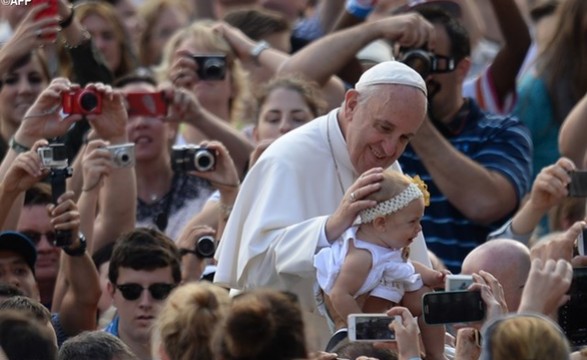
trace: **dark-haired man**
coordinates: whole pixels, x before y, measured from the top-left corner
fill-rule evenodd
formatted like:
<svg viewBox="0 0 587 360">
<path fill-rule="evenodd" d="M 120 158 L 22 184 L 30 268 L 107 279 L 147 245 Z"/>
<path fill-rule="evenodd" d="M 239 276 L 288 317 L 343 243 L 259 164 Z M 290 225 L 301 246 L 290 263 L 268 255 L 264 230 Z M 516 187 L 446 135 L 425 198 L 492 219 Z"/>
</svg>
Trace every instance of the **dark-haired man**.
<svg viewBox="0 0 587 360">
<path fill-rule="evenodd" d="M 107 326 L 106 331 L 120 338 L 133 352 L 139 359 L 151 359 L 151 332 L 154 321 L 168 295 L 181 282 L 181 271 L 179 251 L 172 240 L 157 230 L 139 228 L 121 236 L 117 241 L 110 261 L 108 291 L 113 300 L 113 304 L 117 309 L 117 317 Z"/>
</svg>

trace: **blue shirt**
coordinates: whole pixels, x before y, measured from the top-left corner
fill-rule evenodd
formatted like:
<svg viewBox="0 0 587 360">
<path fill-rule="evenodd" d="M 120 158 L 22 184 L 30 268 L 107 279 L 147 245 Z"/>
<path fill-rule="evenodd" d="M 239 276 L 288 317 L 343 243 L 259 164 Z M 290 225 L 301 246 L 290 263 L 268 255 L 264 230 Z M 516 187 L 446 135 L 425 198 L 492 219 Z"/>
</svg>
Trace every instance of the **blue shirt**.
<svg viewBox="0 0 587 360">
<path fill-rule="evenodd" d="M 450 127 L 459 128 L 458 133 L 444 134 L 454 148 L 487 169 L 499 173 L 511 182 L 515 190 L 518 203 L 531 186 L 531 168 L 532 144 L 528 129 L 514 117 L 489 114 L 482 111 L 472 99 L 468 99 L 468 104 L 455 120 L 458 124 L 449 124 Z M 411 146 L 408 146 L 399 160 L 403 171 L 410 176 L 419 175 L 428 186 L 431 198 L 421 223 L 428 248 L 438 256 L 453 273 L 459 273 L 462 260 L 473 248 L 485 241 L 489 232 L 497 228 L 509 218 L 511 214 L 489 226 L 477 223 L 465 217 L 439 190 L 428 171 Z"/>
</svg>

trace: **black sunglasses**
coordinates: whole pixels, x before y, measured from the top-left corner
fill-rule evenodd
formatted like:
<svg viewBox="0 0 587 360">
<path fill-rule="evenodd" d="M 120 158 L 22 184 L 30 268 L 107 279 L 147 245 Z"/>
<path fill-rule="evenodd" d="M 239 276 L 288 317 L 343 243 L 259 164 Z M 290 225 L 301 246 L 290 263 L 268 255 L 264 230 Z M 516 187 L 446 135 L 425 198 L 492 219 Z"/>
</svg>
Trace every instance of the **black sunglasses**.
<svg viewBox="0 0 587 360">
<path fill-rule="evenodd" d="M 47 239 L 50 244 L 54 244 L 55 238 L 55 232 L 51 231 L 52 232 L 42 233 L 30 230 L 32 231 L 22 231 L 21 233 L 28 237 L 36 246 L 40 241 L 42 236 L 46 236 Z"/>
<path fill-rule="evenodd" d="M 146 289 L 150 292 L 151 296 L 154 300 L 163 300 L 167 298 L 170 293 L 176 286 L 175 284 L 160 283 L 156 283 L 151 285 L 147 288 L 145 288 L 139 284 L 133 283 L 126 284 L 116 285 L 116 287 L 121 293 L 123 297 L 127 300 L 132 301 L 137 300 L 141 296 L 142 292 Z"/>
</svg>

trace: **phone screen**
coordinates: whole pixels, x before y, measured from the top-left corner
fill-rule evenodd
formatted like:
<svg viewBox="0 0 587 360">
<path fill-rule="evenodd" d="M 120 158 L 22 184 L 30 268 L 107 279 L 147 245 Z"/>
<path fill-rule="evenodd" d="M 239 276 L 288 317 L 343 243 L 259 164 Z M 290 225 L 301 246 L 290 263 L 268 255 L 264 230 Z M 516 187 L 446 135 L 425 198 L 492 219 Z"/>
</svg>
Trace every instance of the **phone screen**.
<svg viewBox="0 0 587 360">
<path fill-rule="evenodd" d="M 395 319 L 385 315 L 372 316 L 374 315 L 369 316 L 366 314 L 351 314 L 349 317 L 349 337 L 351 341 L 390 341 L 395 340 L 395 334 L 389 327 L 390 323 Z"/>
<path fill-rule="evenodd" d="M 156 92 L 152 93 L 144 92 L 138 92 L 136 93 L 129 93 L 125 95 L 127 100 L 129 116 L 165 116 L 167 113 L 167 102 L 164 96 L 163 92 Z"/>
<path fill-rule="evenodd" d="M 450 292 L 433 292 L 425 294 L 423 298 L 423 311 L 424 319 L 427 324 L 440 324 L 474 322 L 482 320 L 485 315 L 485 305 L 481 297 L 480 292 L 476 291 L 452 291 Z"/>
<path fill-rule="evenodd" d="M 570 300 L 559 309 L 559 323 L 563 331 L 573 346 L 582 346 L 587 345 L 587 268 L 573 268 L 573 278 L 570 290 L 569 289 Z"/>
<path fill-rule="evenodd" d="M 587 171 L 571 171 L 569 174 L 571 178 L 571 181 L 568 186 L 568 197 L 587 197 Z"/>
</svg>

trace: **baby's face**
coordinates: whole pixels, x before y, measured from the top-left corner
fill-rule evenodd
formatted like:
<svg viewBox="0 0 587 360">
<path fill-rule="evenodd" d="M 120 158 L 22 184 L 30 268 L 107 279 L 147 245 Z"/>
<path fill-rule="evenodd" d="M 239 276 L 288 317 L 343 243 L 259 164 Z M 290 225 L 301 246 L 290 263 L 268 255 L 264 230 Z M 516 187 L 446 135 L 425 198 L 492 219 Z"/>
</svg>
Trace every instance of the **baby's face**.
<svg viewBox="0 0 587 360">
<path fill-rule="evenodd" d="M 411 244 L 412 240 L 416 237 L 421 230 L 420 220 L 423 216 L 425 207 L 423 198 L 419 198 L 412 201 L 404 208 L 396 212 L 385 217 L 385 231 L 384 240 L 385 244 L 391 248 L 397 249 L 405 247 Z"/>
</svg>

